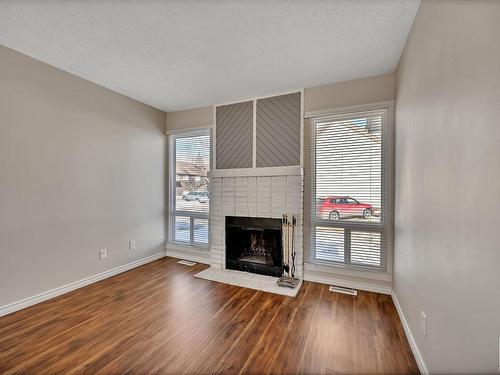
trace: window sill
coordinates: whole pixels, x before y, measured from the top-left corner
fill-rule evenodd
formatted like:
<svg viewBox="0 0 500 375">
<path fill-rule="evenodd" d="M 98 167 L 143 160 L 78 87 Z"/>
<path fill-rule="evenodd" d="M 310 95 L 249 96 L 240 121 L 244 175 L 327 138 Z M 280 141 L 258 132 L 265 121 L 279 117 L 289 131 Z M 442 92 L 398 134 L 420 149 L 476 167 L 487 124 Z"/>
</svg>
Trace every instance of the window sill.
<svg viewBox="0 0 500 375">
<path fill-rule="evenodd" d="M 173 242 L 167 241 L 166 246 L 167 250 L 169 248 L 179 250 L 191 250 L 203 252 L 209 252 L 209 246 L 207 245 L 203 245 L 189 244 L 181 242 Z"/>
<path fill-rule="evenodd" d="M 311 281 L 327 284 L 348 287 L 373 292 L 385 294 L 390 294 L 392 286 L 392 274 L 386 272 L 375 270 L 359 270 L 344 266 L 330 265 L 311 263 L 304 263 L 304 280 Z"/>
<path fill-rule="evenodd" d="M 170 257 L 187 260 L 200 263 L 209 264 L 210 262 L 210 253 L 208 247 L 200 247 L 188 245 L 181 245 L 177 243 L 167 242 L 166 247 L 167 256 Z"/>
<path fill-rule="evenodd" d="M 392 275 L 388 272 L 376 269 L 365 268 L 346 265 L 324 262 L 318 261 L 316 262 L 305 262 L 305 268 L 316 271 L 323 272 L 332 273 L 342 275 L 358 277 L 369 279 L 385 281 L 392 281 Z"/>
</svg>

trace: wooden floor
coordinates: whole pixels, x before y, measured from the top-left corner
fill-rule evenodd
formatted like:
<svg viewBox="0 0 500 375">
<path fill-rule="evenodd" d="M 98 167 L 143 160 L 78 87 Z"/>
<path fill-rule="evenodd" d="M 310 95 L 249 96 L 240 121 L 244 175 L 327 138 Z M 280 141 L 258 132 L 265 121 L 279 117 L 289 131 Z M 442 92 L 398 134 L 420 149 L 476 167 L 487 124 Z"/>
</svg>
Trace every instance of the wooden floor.
<svg viewBox="0 0 500 375">
<path fill-rule="evenodd" d="M 407 341 L 390 296 L 362 292 L 356 297 L 328 292 L 327 285 L 305 282 L 296 299 L 194 278 L 193 275 L 207 266 L 201 265 L 190 267 L 179 265 L 176 259 L 165 258 L 51 300 L 0 318 L 0 373 L 54 374 L 94 373 L 203 373 L 309 373 L 313 374 L 380 373 L 419 373 Z"/>
</svg>

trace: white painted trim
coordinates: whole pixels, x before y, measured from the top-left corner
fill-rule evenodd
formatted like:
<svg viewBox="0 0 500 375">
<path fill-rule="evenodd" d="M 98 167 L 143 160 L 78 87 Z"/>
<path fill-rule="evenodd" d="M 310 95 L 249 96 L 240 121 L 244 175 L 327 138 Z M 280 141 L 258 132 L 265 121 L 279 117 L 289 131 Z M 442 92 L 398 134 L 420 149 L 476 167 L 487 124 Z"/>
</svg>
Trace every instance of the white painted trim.
<svg viewBox="0 0 500 375">
<path fill-rule="evenodd" d="M 389 179 L 389 183 L 384 188 L 385 202 L 386 210 L 391 213 L 386 216 L 388 221 L 387 226 L 388 243 L 387 246 L 387 261 L 386 268 L 388 272 L 393 272 L 394 258 L 394 237 L 395 197 L 395 165 L 396 161 L 395 156 L 395 101 L 388 101 L 386 104 L 386 117 L 387 125 L 383 134 L 386 140 L 384 153 L 383 157 L 385 162 L 389 161 L 384 170 L 383 180 Z"/>
<path fill-rule="evenodd" d="M 408 323 L 405 317 L 402 309 L 394 290 L 391 290 L 391 296 L 401 322 L 408 341 L 410 345 L 411 349 L 416 361 L 421 374 L 425 375 L 429 374 L 426 366 L 422 356 L 419 350 Z"/>
<path fill-rule="evenodd" d="M 316 271 L 304 269 L 304 280 L 309 281 L 330 285 L 332 285 L 378 293 L 390 295 L 391 293 L 391 289 L 390 285 L 384 285 L 383 281 L 372 280 L 362 281 L 351 280 L 342 277 L 342 275 L 335 274 Z"/>
<path fill-rule="evenodd" d="M 209 219 L 209 214 L 197 214 L 189 212 L 175 211 L 175 173 L 176 157 L 175 140 L 179 138 L 196 136 L 199 135 L 209 135 L 211 148 L 215 143 L 214 141 L 215 125 L 206 127 L 202 127 L 176 131 L 175 134 L 168 134 L 167 139 L 167 163 L 168 167 L 167 174 L 167 206 L 168 214 L 166 219 L 167 231 L 167 241 L 170 241 L 173 237 L 174 232 L 173 230 L 174 222 L 170 219 L 174 216 L 187 216 L 205 219 Z M 209 171 L 211 171 L 213 159 L 210 151 L 209 158 Z"/>
<path fill-rule="evenodd" d="M 202 251 L 182 248 L 180 247 L 172 246 L 172 244 L 169 244 L 166 251 L 166 256 L 169 257 L 180 259 L 206 264 L 210 264 L 210 251 Z"/>
<path fill-rule="evenodd" d="M 0 307 L 0 317 L 20 310 L 39 303 L 72 291 L 97 282 L 124 272 L 164 257 L 166 256 L 166 252 L 162 252 L 152 255 L 106 271 L 65 285 L 58 287 L 24 299 Z"/>
<path fill-rule="evenodd" d="M 165 219 L 167 227 L 167 232 L 166 241 L 173 237 L 173 230 L 172 232 L 173 224 L 171 221 L 173 208 L 175 207 L 174 194 L 170 193 L 175 190 L 175 153 L 176 155 L 174 137 L 173 135 L 167 135 L 167 164 L 168 168 L 166 177 L 167 179 L 167 214 Z"/>
<path fill-rule="evenodd" d="M 209 177 L 245 177 L 250 176 L 254 177 L 273 176 L 278 176 L 303 175 L 303 169 L 299 166 L 286 166 L 284 167 L 271 167 L 249 168 L 222 169 L 216 170 L 209 173 Z"/>
<path fill-rule="evenodd" d="M 304 102 L 304 90 L 303 88 L 300 92 L 300 100 L 301 104 L 300 115 L 300 166 L 304 168 L 304 115 L 304 109 L 305 111 Z"/>
<path fill-rule="evenodd" d="M 256 158 L 257 152 L 256 148 L 257 138 L 257 117 L 256 119 L 257 113 L 257 101 L 255 98 L 253 101 L 253 164 L 253 168 L 256 168 Z"/>
<path fill-rule="evenodd" d="M 390 107 L 394 107 L 394 100 L 385 101 L 374 103 L 340 107 L 329 109 L 317 111 L 311 111 L 305 112 L 304 118 L 320 117 L 345 114 L 350 114 L 358 112 L 363 112 L 376 110 L 389 109 Z"/>
<path fill-rule="evenodd" d="M 213 160 L 211 164 L 211 170 L 216 170 L 216 160 L 217 156 L 216 151 L 216 140 L 217 136 L 216 117 L 216 107 L 214 104 L 213 109 L 213 126 L 212 145 L 211 143 L 212 149 L 212 158 Z"/>
<path fill-rule="evenodd" d="M 383 125 L 382 135 L 383 139 L 382 144 L 382 204 L 383 220 L 378 225 L 374 223 L 369 224 L 353 223 L 332 223 L 328 221 L 316 219 L 315 208 L 315 203 L 309 201 L 312 227 L 317 225 L 333 227 L 341 227 L 346 229 L 361 230 L 365 227 L 365 230 L 387 232 L 387 237 L 386 254 L 385 263 L 382 268 L 388 273 L 392 275 L 393 265 L 393 243 L 394 190 L 394 100 L 381 102 L 341 107 L 320 111 L 306 112 L 306 118 L 311 118 L 313 128 L 311 132 L 312 141 L 311 148 L 311 193 L 313 200 L 316 195 L 316 128 L 315 124 L 319 122 L 324 122 L 352 117 L 353 114 L 362 115 L 373 113 L 381 113 Z M 308 259 L 313 256 L 312 249 L 309 249 Z M 311 197 L 305 197 L 305 199 L 311 200 Z M 313 228 L 310 235 L 315 233 Z"/>
</svg>

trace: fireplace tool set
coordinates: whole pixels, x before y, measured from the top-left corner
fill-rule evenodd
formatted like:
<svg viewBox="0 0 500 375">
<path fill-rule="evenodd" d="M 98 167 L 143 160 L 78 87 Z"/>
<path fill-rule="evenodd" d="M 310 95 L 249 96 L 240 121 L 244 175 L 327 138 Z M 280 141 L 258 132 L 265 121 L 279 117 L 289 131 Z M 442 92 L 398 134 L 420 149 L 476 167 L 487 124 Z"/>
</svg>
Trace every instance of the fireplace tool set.
<svg viewBox="0 0 500 375">
<path fill-rule="evenodd" d="M 282 237 L 283 259 L 283 275 L 278 279 L 277 284 L 284 287 L 295 288 L 299 283 L 299 279 L 295 278 L 295 258 L 296 254 L 295 249 L 295 228 L 297 224 L 297 220 L 295 214 L 290 217 L 287 214 L 282 214 Z"/>
</svg>

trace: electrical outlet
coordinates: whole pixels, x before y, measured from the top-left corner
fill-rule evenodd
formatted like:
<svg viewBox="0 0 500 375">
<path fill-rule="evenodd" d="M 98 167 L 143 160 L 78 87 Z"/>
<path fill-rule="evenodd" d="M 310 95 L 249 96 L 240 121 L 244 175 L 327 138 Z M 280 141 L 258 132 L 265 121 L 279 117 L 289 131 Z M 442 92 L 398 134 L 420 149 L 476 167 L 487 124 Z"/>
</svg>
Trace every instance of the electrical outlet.
<svg viewBox="0 0 500 375">
<path fill-rule="evenodd" d="M 129 242 L 129 249 L 131 250 L 135 250 L 136 246 L 136 244 L 135 240 L 133 240 Z"/>
<path fill-rule="evenodd" d="M 421 312 L 421 329 L 424 336 L 426 336 L 427 332 L 426 321 L 426 315 L 422 310 Z"/>
<path fill-rule="evenodd" d="M 100 259 L 102 260 L 106 259 L 108 255 L 107 253 L 107 249 L 103 248 L 104 249 L 100 249 Z"/>
</svg>

